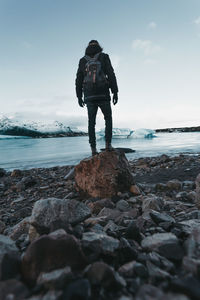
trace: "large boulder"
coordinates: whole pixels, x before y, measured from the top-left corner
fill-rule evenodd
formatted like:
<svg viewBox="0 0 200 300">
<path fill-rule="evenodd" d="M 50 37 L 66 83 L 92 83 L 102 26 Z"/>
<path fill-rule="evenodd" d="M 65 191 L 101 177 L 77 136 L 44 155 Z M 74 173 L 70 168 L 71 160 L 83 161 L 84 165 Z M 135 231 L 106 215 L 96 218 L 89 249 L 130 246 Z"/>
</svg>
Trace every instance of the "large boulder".
<svg viewBox="0 0 200 300">
<path fill-rule="evenodd" d="M 87 264 L 86 259 L 82 251 L 79 241 L 73 236 L 65 233 L 61 234 L 59 230 L 58 234 L 43 235 L 39 238 L 35 240 L 30 244 L 25 253 L 22 260 L 22 272 L 24 280 L 30 285 L 34 285 L 38 277 L 41 272 L 48 272 L 65 267 L 66 266 L 70 266 L 72 270 L 80 270 L 84 268 Z"/>
<path fill-rule="evenodd" d="M 116 150 L 110 152 L 106 151 L 102 152 L 98 155 L 82 160 L 75 168 L 75 179 L 77 190 L 81 192 L 89 195 L 93 197 L 101 197 L 101 198 L 114 196 L 119 192 L 123 192 L 129 190 L 132 184 L 134 184 L 133 176 L 131 172 L 129 164 L 125 156 L 122 152 Z"/>
<path fill-rule="evenodd" d="M 61 228 L 66 228 L 68 224 L 75 225 L 83 221 L 88 218 L 91 214 L 90 210 L 84 203 L 71 199 L 46 198 L 46 199 L 38 200 L 34 205 L 30 219 L 30 224 L 36 228 L 37 232 L 41 234 L 44 233 L 48 233 L 51 231 Z"/>
</svg>

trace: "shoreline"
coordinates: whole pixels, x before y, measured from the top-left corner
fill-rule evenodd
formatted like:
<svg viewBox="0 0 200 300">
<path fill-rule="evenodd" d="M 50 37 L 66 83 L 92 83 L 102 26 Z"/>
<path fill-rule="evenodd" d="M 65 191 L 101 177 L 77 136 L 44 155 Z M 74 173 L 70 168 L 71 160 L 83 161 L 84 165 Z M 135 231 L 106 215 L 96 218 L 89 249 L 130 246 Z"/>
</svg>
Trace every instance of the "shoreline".
<svg viewBox="0 0 200 300">
<path fill-rule="evenodd" d="M 15 169 L 7 171 L 7 170 L 0 168 L 0 204 L 2 204 L 4 199 L 6 203 L 10 201 L 10 199 L 17 199 L 21 197 L 25 199 L 27 196 L 31 195 L 31 203 L 33 203 L 41 198 L 47 197 L 52 195 L 52 191 L 55 197 L 66 197 L 66 194 L 71 192 L 76 194 L 74 187 L 73 174 L 69 176 L 69 173 L 73 170 L 75 165 L 65 165 L 63 166 L 43 167 L 27 169 Z M 170 180 L 174 179 L 181 180 L 190 180 L 194 181 L 200 170 L 200 153 L 193 154 L 181 153 L 173 156 L 169 156 L 165 154 L 151 157 L 144 157 L 128 160 L 132 171 L 134 175 L 136 183 L 141 184 L 154 185 L 157 183 L 165 183 Z M 58 187 L 58 192 L 53 190 Z"/>
<path fill-rule="evenodd" d="M 176 132 L 200 132 L 200 126 L 194 126 L 192 127 L 175 127 L 169 128 L 159 129 L 155 129 L 155 132 L 159 133 L 160 132 L 165 132 L 169 133 Z"/>
</svg>

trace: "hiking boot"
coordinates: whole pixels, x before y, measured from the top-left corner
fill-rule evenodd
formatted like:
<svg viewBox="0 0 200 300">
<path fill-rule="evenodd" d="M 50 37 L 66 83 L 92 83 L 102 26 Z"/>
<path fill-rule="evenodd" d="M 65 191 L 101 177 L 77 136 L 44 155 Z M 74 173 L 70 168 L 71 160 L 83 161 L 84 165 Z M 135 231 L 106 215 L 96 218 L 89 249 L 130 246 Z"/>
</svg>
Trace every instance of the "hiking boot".
<svg viewBox="0 0 200 300">
<path fill-rule="evenodd" d="M 92 156 L 96 155 L 97 153 L 98 155 L 98 152 L 95 145 L 93 148 L 91 145 Z"/>
<path fill-rule="evenodd" d="M 104 150 L 109 151 L 113 151 L 114 149 L 111 144 L 110 142 L 106 142 L 106 149 Z"/>
</svg>

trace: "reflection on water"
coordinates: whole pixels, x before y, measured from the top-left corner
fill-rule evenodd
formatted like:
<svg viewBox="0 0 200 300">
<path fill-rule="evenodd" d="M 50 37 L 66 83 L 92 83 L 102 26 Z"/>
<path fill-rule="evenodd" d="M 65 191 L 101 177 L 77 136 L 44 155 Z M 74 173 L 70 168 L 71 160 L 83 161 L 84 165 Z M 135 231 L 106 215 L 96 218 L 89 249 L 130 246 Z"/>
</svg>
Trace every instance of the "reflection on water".
<svg viewBox="0 0 200 300">
<path fill-rule="evenodd" d="M 19 168 L 23 169 L 37 167 L 49 167 L 58 165 L 75 164 L 84 158 L 90 156 L 90 148 L 88 142 L 88 136 L 82 137 L 49 138 L 45 139 L 11 139 L 13 138 L 5 139 L 0 139 L 0 167 L 7 169 L 12 169 Z M 194 133 L 161 133 L 157 134 L 157 138 L 149 139 L 113 139 L 113 146 L 131 148 L 136 150 L 136 152 L 127 154 L 127 159 L 132 159 L 147 156 L 154 156 L 162 154 L 174 155 L 181 152 L 200 152 L 200 132 Z M 98 149 L 104 147 L 104 139 L 97 140 Z"/>
</svg>

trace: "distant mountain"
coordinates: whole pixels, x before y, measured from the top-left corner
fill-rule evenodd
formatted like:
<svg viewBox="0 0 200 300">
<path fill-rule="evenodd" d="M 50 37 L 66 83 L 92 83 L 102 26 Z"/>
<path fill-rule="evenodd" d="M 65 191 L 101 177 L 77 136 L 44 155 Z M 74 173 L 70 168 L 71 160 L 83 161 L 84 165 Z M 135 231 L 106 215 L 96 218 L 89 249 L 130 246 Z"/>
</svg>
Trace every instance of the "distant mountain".
<svg viewBox="0 0 200 300">
<path fill-rule="evenodd" d="M 52 121 L 51 123 L 47 123 L 32 121 L 25 121 L 23 120 L 21 121 L 4 116 L 3 116 L 1 117 L 0 118 L 0 134 L 3 135 L 21 136 L 38 137 L 47 137 L 68 136 L 72 136 L 85 135 L 87 134 L 81 131 L 79 131 L 76 127 L 72 128 L 68 126 L 66 126 L 60 122 L 56 121 Z"/>
</svg>

